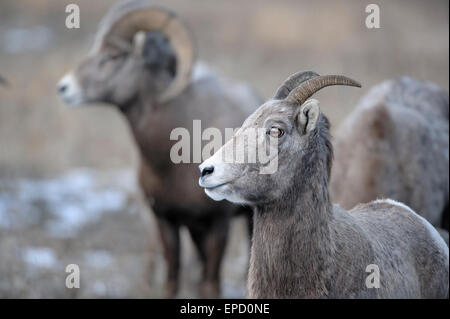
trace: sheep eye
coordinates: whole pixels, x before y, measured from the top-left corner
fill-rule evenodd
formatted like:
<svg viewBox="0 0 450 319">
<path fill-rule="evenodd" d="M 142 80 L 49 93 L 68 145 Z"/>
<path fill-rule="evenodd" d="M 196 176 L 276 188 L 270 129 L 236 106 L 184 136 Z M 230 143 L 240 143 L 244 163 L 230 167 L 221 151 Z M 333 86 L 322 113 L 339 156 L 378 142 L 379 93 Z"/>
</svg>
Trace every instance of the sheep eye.
<svg viewBox="0 0 450 319">
<path fill-rule="evenodd" d="M 268 130 L 268 134 L 272 137 L 274 137 L 278 138 L 284 135 L 284 131 L 276 127 L 271 127 L 269 131 Z"/>
<path fill-rule="evenodd" d="M 108 58 L 111 60 L 115 60 L 124 56 L 124 54 L 122 53 L 117 53 L 112 55 Z"/>
</svg>

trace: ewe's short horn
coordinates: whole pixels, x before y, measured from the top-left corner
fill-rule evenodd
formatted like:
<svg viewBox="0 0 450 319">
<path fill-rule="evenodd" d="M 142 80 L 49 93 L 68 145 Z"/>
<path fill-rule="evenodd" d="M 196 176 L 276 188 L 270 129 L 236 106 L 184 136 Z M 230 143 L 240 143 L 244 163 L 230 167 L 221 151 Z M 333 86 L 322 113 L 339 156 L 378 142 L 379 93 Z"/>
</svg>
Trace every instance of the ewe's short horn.
<svg viewBox="0 0 450 319">
<path fill-rule="evenodd" d="M 311 79 L 304 82 L 290 93 L 286 99 L 288 101 L 297 103 L 301 105 L 309 98 L 319 90 L 328 86 L 337 85 L 352 86 L 357 87 L 361 87 L 360 83 L 350 78 L 344 76 L 338 75 L 328 75 L 324 76 L 319 76 Z"/>
<path fill-rule="evenodd" d="M 140 31 L 160 31 L 166 36 L 174 49 L 177 60 L 177 65 L 175 78 L 166 90 L 162 92 L 159 98 L 159 102 L 166 102 L 183 91 L 189 82 L 192 68 L 195 58 L 195 51 L 192 37 L 190 32 L 184 23 L 175 13 L 165 8 L 149 4 L 143 1 L 133 1 L 118 4 L 109 11 L 100 24 L 94 45 L 93 51 L 98 51 L 112 38 L 117 37 L 131 43 L 135 34 Z"/>
<path fill-rule="evenodd" d="M 287 78 L 282 84 L 276 92 L 273 98 L 273 99 L 277 99 L 279 100 L 284 99 L 288 96 L 291 91 L 297 87 L 302 83 L 305 81 L 318 76 L 320 75 L 315 72 L 311 71 L 300 71 L 296 73 Z"/>
</svg>

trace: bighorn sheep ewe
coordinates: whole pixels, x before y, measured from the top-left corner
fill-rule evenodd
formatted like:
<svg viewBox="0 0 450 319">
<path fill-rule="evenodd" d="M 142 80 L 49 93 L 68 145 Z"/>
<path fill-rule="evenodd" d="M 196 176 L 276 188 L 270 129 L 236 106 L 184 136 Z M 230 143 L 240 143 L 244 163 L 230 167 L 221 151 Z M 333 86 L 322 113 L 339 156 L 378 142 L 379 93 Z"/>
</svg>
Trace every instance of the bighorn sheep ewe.
<svg viewBox="0 0 450 319">
<path fill-rule="evenodd" d="M 443 212 L 448 211 L 449 195 L 449 103 L 448 94 L 434 84 L 422 82 L 406 77 L 384 82 L 374 88 L 364 97 L 356 108 L 346 119 L 335 134 L 334 147 L 335 153 L 330 185 L 332 200 L 347 210 L 359 203 L 366 202 L 380 198 L 390 198 L 405 203 L 435 226 L 449 229 L 448 220 L 443 224 Z"/>
<path fill-rule="evenodd" d="M 429 223 L 403 204 L 392 200 L 381 200 L 359 205 L 349 212 L 331 204 L 328 185 L 332 162 L 332 146 L 330 140 L 328 119 L 320 112 L 318 100 L 306 100 L 320 89 L 330 85 L 361 86 L 355 81 L 342 76 L 319 76 L 312 72 L 300 72 L 289 78 L 278 91 L 274 98 L 261 106 L 245 121 L 234 137 L 215 154 L 200 165 L 201 175 L 199 182 L 209 196 L 216 200 L 226 199 L 230 201 L 254 206 L 254 227 L 247 292 L 249 297 L 256 298 L 435 298 L 446 297 L 448 293 L 449 251 L 444 241 Z M 272 174 L 259 174 L 262 164 L 258 159 L 253 163 L 241 163 L 225 160 L 234 148 L 248 154 L 250 142 L 241 145 L 255 128 L 259 128 L 256 135 L 256 146 L 265 150 L 273 139 L 277 141 L 278 169 Z M 366 271 L 369 265 L 379 270 L 379 289 L 366 284 L 369 275 Z"/>
<path fill-rule="evenodd" d="M 226 244 L 230 218 L 241 210 L 249 216 L 249 210 L 226 203 L 217 203 L 208 198 L 200 187 L 193 187 L 197 179 L 197 164 L 189 163 L 174 164 L 170 157 L 171 148 L 177 142 L 169 139 L 174 128 L 187 128 L 192 135 L 193 119 L 200 119 L 203 128 L 212 127 L 221 129 L 238 127 L 241 122 L 252 110 L 246 108 L 259 106 L 260 100 L 249 87 L 231 82 L 214 74 L 201 66 L 196 66 L 192 72 L 194 61 L 194 49 L 190 33 L 180 19 L 172 11 L 140 1 L 133 1 L 120 4 L 112 8 L 101 21 L 91 53 L 70 73 L 61 79 L 57 88 L 63 100 L 69 104 L 77 104 L 97 102 L 106 102 L 117 106 L 129 123 L 140 153 L 140 183 L 156 217 L 168 266 L 166 289 L 166 296 L 176 295 L 179 280 L 180 250 L 179 228 L 186 225 L 198 250 L 204 268 L 200 292 L 204 296 L 213 297 L 219 294 L 220 266 Z"/>
</svg>

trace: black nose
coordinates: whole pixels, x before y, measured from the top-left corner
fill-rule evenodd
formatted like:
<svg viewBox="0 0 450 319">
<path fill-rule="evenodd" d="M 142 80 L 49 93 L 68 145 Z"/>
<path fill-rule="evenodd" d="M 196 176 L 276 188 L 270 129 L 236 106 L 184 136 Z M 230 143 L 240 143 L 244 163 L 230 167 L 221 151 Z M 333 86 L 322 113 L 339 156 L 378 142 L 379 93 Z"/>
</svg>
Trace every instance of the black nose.
<svg viewBox="0 0 450 319">
<path fill-rule="evenodd" d="M 59 85 L 57 88 L 58 92 L 60 93 L 64 93 L 66 91 L 67 87 L 67 85 Z"/>
<path fill-rule="evenodd" d="M 204 168 L 203 168 L 201 172 L 201 177 L 205 177 L 203 176 L 211 174 L 214 172 L 214 166 L 209 166 Z"/>
</svg>

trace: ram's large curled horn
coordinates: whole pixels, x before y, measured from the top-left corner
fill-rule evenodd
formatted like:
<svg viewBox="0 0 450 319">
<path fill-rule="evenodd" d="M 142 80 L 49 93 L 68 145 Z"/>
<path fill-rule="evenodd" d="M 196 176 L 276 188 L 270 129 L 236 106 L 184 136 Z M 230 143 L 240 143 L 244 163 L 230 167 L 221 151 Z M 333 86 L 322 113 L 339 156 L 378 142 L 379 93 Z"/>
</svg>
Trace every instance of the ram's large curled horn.
<svg viewBox="0 0 450 319">
<path fill-rule="evenodd" d="M 300 71 L 296 73 L 287 78 L 278 89 L 275 94 L 273 98 L 279 100 L 284 99 L 288 96 L 291 91 L 297 87 L 302 83 L 305 81 L 318 76 L 320 75 L 315 72 L 311 71 Z"/>
<path fill-rule="evenodd" d="M 337 85 L 361 87 L 360 83 L 350 78 L 344 76 L 338 75 L 328 75 L 324 76 L 318 76 L 308 80 L 304 82 L 299 86 L 295 89 L 290 92 L 286 99 L 286 101 L 294 103 L 301 105 L 309 98 L 318 91 L 328 86 Z"/>
<path fill-rule="evenodd" d="M 109 40 L 120 39 L 131 43 L 135 34 L 140 31 L 159 31 L 167 37 L 175 52 L 176 56 L 176 74 L 174 79 L 169 86 L 158 98 L 160 102 L 165 102 L 171 99 L 185 89 L 189 82 L 191 72 L 195 58 L 195 52 L 193 39 L 189 30 L 184 23 L 175 13 L 165 8 L 150 4 L 144 1 L 129 1 L 124 3 L 120 3 L 112 8 L 103 19 L 100 24 L 92 51 L 95 52 L 102 49 L 107 44 Z"/>
</svg>

